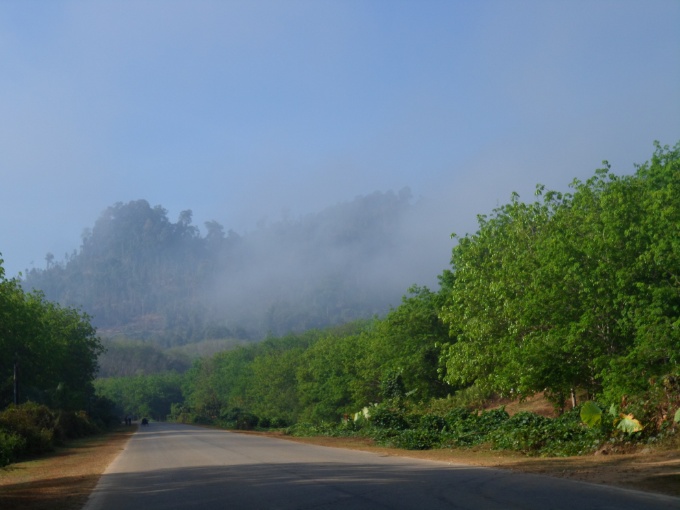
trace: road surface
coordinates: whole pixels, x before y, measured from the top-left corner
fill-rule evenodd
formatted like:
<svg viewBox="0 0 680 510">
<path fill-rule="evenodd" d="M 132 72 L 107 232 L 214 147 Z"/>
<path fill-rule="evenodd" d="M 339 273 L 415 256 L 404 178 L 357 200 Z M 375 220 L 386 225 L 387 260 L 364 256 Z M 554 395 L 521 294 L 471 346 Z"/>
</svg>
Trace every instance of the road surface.
<svg viewBox="0 0 680 510">
<path fill-rule="evenodd" d="M 418 510 L 463 509 L 501 510 L 518 509 L 554 510 L 631 509 L 680 509 L 680 498 L 676 498 L 534 475 L 519 474 L 506 471 L 391 456 L 373 453 L 309 445 L 261 436 L 241 434 L 177 424 L 153 423 L 134 434 L 124 450 L 108 468 L 83 510 L 264 509 L 344 509 L 413 509 Z"/>
</svg>

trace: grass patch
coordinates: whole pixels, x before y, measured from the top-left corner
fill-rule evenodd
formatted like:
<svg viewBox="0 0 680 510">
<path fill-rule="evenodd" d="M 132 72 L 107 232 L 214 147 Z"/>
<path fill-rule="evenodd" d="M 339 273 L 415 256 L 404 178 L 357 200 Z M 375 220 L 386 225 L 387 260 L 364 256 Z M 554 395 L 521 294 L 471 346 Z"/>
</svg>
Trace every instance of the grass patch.
<svg viewBox="0 0 680 510">
<path fill-rule="evenodd" d="M 121 427 L 112 432 L 71 441 L 64 446 L 58 447 L 52 452 L 0 468 L 0 507 L 4 510 L 80 510 L 96 485 L 100 477 L 110 463 L 123 449 L 136 427 Z"/>
</svg>

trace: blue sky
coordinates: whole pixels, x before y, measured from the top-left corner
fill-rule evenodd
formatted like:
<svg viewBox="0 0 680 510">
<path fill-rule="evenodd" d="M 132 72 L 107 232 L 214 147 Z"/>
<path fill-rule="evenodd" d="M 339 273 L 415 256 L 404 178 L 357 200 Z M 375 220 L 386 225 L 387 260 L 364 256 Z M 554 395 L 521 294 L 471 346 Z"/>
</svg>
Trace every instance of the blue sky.
<svg viewBox="0 0 680 510">
<path fill-rule="evenodd" d="M 6 0 L 0 3 L 0 247 L 7 277 L 31 267 L 43 267 L 47 251 L 59 258 L 79 247 L 81 234 L 109 204 L 143 198 L 166 208 L 173 222 L 182 210 L 192 209 L 197 226 L 214 219 L 240 233 L 254 229 L 258 221 L 294 217 L 377 191 L 398 190 L 406 186 L 431 204 L 431 215 L 423 225 L 423 250 L 441 250 L 443 265 L 448 259 L 451 234 L 475 230 L 476 216 L 508 201 L 513 190 L 529 201 L 536 183 L 563 190 L 575 178 L 587 178 L 607 158 L 616 173 L 629 173 L 652 155 L 654 139 L 673 146 L 680 138 L 680 7 L 678 0 L 622 1 L 181 1 L 164 0 L 50 2 Z"/>
</svg>

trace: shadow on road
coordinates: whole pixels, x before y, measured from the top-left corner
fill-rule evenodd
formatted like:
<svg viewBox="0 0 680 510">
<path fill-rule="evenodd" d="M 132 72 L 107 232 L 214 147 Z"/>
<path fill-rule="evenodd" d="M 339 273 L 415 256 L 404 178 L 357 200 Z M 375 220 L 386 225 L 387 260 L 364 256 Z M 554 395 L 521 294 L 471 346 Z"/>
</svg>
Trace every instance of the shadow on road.
<svg viewBox="0 0 680 510">
<path fill-rule="evenodd" d="M 54 478 L 44 480 L 4 485 L 0 491 L 0 509 L 5 510 L 78 510 L 84 505 L 91 491 L 97 483 L 99 475 Z"/>
<path fill-rule="evenodd" d="M 324 463 L 272 463 L 171 469 L 129 474 L 113 474 L 105 476 L 86 510 L 140 507 L 149 510 L 224 508 L 266 508 L 289 509 L 316 508 L 368 509 L 385 508 L 393 509 L 508 508 L 548 509 L 599 508 L 593 501 L 602 501 L 603 490 L 606 494 L 606 508 L 629 509 L 677 509 L 680 500 L 663 496 L 631 492 L 532 475 L 520 476 L 507 472 L 468 467 L 424 465 L 407 471 L 403 466 Z"/>
</svg>

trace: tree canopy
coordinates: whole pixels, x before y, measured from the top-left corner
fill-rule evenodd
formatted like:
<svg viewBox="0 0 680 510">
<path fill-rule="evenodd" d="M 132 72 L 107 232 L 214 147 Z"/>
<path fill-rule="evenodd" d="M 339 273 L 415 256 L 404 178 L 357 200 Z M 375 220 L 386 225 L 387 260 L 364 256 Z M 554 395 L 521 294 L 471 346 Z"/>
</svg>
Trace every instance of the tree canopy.
<svg viewBox="0 0 680 510">
<path fill-rule="evenodd" d="M 530 204 L 521 203 L 516 195 L 510 203 L 495 210 L 490 218 L 480 216 L 478 232 L 462 237 L 453 251 L 452 264 L 454 276 L 449 304 L 440 313 L 455 338 L 444 351 L 448 382 L 457 385 L 475 384 L 503 394 L 526 395 L 545 390 L 558 404 L 577 389 L 618 398 L 649 386 L 650 379 L 678 371 L 680 336 L 680 143 L 672 149 L 658 145 L 651 161 L 639 167 L 633 176 L 615 176 L 607 164 L 586 182 L 573 181 L 571 193 L 546 192 L 540 185 L 537 189 L 538 201 Z"/>
<path fill-rule="evenodd" d="M 26 293 L 16 279 L 5 279 L 0 259 L 0 406 L 5 406 L 16 400 L 20 402 L 31 400 L 63 409 L 86 409 L 94 393 L 92 385 L 97 369 L 97 358 L 102 351 L 102 347 L 88 316 L 75 308 L 64 307 L 46 300 L 40 292 Z M 15 369 L 17 376 L 15 386 Z"/>
</svg>

